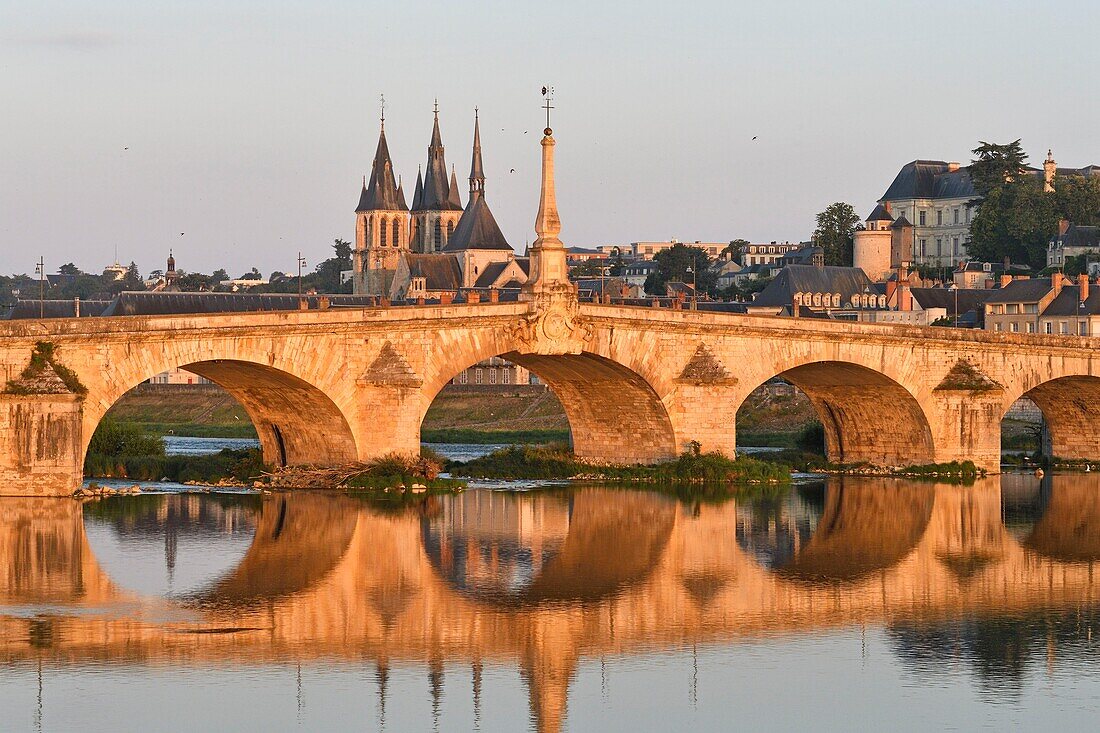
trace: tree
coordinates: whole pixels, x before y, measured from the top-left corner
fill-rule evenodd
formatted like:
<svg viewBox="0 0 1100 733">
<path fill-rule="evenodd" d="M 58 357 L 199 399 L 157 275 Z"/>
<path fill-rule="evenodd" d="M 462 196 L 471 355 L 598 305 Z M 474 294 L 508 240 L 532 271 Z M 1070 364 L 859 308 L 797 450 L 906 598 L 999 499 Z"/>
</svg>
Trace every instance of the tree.
<svg viewBox="0 0 1100 733">
<path fill-rule="evenodd" d="M 214 273 L 210 277 L 214 284 L 230 280 L 230 277 L 225 269 L 219 269 L 214 271 Z"/>
<path fill-rule="evenodd" d="M 662 296 L 666 293 L 666 283 L 676 281 L 688 283 L 696 282 L 697 292 L 714 292 L 717 277 L 709 268 L 711 260 L 705 249 L 678 243 L 669 248 L 657 253 L 654 258 L 659 268 L 647 277 L 644 287 L 646 293 Z"/>
<path fill-rule="evenodd" d="M 117 291 L 142 291 L 146 290 L 145 286 L 135 262 L 131 262 L 128 267 L 125 275 L 120 281 L 116 281 Z"/>
<path fill-rule="evenodd" d="M 335 253 L 335 258 L 347 264 L 346 270 L 351 268 L 352 254 L 352 245 L 348 241 L 336 238 L 333 245 Z"/>
<path fill-rule="evenodd" d="M 976 157 L 971 163 L 969 170 L 970 176 L 975 189 L 979 196 L 984 198 L 993 190 L 1009 182 L 1022 178 L 1025 173 L 1027 165 L 1027 154 L 1022 150 L 1021 141 L 1019 139 L 1007 144 L 999 144 L 979 141 L 979 146 L 972 151 Z"/>
<path fill-rule="evenodd" d="M 860 218 L 850 204 L 839 202 L 830 205 L 816 217 L 817 225 L 812 237 L 814 244 L 823 249 L 825 265 L 851 266 L 853 261 L 854 234 L 860 224 Z"/>
<path fill-rule="evenodd" d="M 602 260 L 594 259 L 590 259 L 584 261 L 570 269 L 570 275 L 575 276 L 593 276 L 598 277 L 604 275 L 604 266 Z"/>
<path fill-rule="evenodd" d="M 1038 270 L 1046 265 L 1046 251 L 1049 240 L 1056 233 L 1058 216 L 1055 197 L 1043 191 L 1043 180 L 1037 176 L 1027 175 L 1004 181 L 987 191 L 971 223 L 968 250 L 972 258 L 996 263 L 1007 257 L 1013 262 L 1026 263 Z"/>
<path fill-rule="evenodd" d="M 613 277 L 621 276 L 625 267 L 625 262 L 620 249 L 616 247 L 610 260 L 609 274 Z"/>
<path fill-rule="evenodd" d="M 263 280 L 262 274 L 256 267 L 252 267 L 251 270 L 243 274 L 240 279 L 243 280 Z"/>
<path fill-rule="evenodd" d="M 81 270 L 76 266 L 72 263 L 68 263 L 61 266 L 58 270 L 59 274 L 66 275 L 78 275 L 82 274 Z"/>
<path fill-rule="evenodd" d="M 729 254 L 731 259 L 738 264 L 742 264 L 742 259 L 745 247 L 751 243 L 747 240 L 743 239 L 736 239 L 731 241 L 729 245 L 723 250 L 722 255 Z"/>
<path fill-rule="evenodd" d="M 1090 226 L 1100 224 L 1100 178 L 1079 176 L 1057 177 L 1055 184 L 1055 204 L 1058 214 L 1063 218 L 1076 224 Z"/>
</svg>

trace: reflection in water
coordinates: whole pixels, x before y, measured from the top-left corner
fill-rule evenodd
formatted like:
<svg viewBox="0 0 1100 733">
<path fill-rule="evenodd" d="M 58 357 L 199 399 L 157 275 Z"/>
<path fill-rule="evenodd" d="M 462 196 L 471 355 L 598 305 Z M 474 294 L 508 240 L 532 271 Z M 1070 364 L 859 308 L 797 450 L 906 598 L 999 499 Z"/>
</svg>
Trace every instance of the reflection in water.
<svg viewBox="0 0 1100 733">
<path fill-rule="evenodd" d="M 118 497 L 82 506 L 74 501 L 0 500 L 0 653 L 12 669 L 41 664 L 48 680 L 108 664 L 135 684 L 145 679 L 140 665 L 202 671 L 240 670 L 240 679 L 225 682 L 242 690 L 251 673 L 267 679 L 288 665 L 293 669 L 299 715 L 313 710 L 306 727 L 339 727 L 340 704 L 303 708 L 312 674 L 328 680 L 323 690 L 339 688 L 343 665 L 367 666 L 378 697 L 371 704 L 373 726 L 416 729 L 516 728 L 506 680 L 522 680 L 523 714 L 539 730 L 622 727 L 651 694 L 663 701 L 650 715 L 696 720 L 698 729 L 722 728 L 729 695 L 750 694 L 744 681 L 709 699 L 697 692 L 743 654 L 763 653 L 759 674 L 806 639 L 847 639 L 847 629 L 860 629 L 860 649 L 881 638 L 892 655 L 875 663 L 897 667 L 922 691 L 932 678 L 953 678 L 966 669 L 982 693 L 970 703 L 1029 695 L 1031 674 L 1076 671 L 1096 661 L 1091 645 L 1093 564 L 1100 552 L 1100 476 L 993 477 L 967 488 L 880 479 L 840 479 L 766 496 L 743 495 L 724 503 L 683 504 L 661 494 L 584 487 L 520 494 L 479 491 L 429 499 L 394 512 L 339 494 Z M 623 676 L 625 686 L 653 666 L 654 652 L 669 669 L 681 669 L 691 694 L 681 699 L 669 689 L 639 691 L 628 699 L 609 695 L 607 669 Z M 262 692 L 245 704 L 256 724 L 276 721 L 279 694 Z M 853 673 L 845 658 L 797 655 L 795 665 L 832 665 L 838 681 Z M 424 680 L 429 700 L 417 709 L 411 679 Z M 28 703 L 0 684 L 0 705 Z M 662 684 L 680 685 L 680 672 L 665 674 Z M 594 708 L 591 686 L 603 691 Z"/>
</svg>

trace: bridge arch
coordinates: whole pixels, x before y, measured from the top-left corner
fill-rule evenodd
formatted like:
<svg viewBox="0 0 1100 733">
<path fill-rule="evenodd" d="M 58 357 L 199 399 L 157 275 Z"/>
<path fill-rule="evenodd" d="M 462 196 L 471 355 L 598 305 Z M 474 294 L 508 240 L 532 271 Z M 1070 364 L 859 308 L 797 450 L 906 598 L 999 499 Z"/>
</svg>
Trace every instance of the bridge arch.
<svg viewBox="0 0 1100 733">
<path fill-rule="evenodd" d="M 180 368 L 210 380 L 227 391 L 246 411 L 255 428 L 262 446 L 264 462 L 274 466 L 312 464 L 331 465 L 357 460 L 356 443 L 349 423 L 341 409 L 320 387 L 288 371 L 272 366 L 238 358 L 225 358 L 188 362 L 159 364 L 147 373 L 131 369 L 129 374 L 115 376 L 105 390 L 96 390 L 101 399 L 86 402 L 83 417 L 83 442 L 80 456 L 83 462 L 92 435 L 108 410 L 125 394 L 157 373 L 173 368 Z"/>
<path fill-rule="evenodd" d="M 529 370 L 547 385 L 563 406 L 571 428 L 573 452 L 579 457 L 597 462 L 620 463 L 652 463 L 673 458 L 679 453 L 675 429 L 665 404 L 649 381 L 638 371 L 611 357 L 588 351 L 577 354 L 541 355 L 503 349 L 495 343 L 472 349 L 439 370 L 434 381 L 426 384 L 420 418 L 421 423 L 432 402 L 447 383 L 464 370 L 489 357 L 497 356 Z"/>
<path fill-rule="evenodd" d="M 1062 376 L 1057 376 L 1034 385 L 1005 402 L 1003 418 L 1018 398 L 1026 398 L 1035 404 L 1042 413 L 1049 441 L 1042 447 L 1044 453 L 1058 458 L 1076 460 L 1100 460 L 1100 426 L 1097 419 L 1100 415 L 1100 377 L 1084 374 L 1073 374 Z"/>
<path fill-rule="evenodd" d="M 808 397 L 824 427 L 826 452 L 830 460 L 837 463 L 855 463 L 866 462 L 878 465 L 908 465 L 934 462 L 935 452 L 933 433 L 925 411 L 915 396 L 898 381 L 879 370 L 851 362 L 834 360 L 804 362 L 781 370 L 773 375 L 791 383 Z"/>
</svg>

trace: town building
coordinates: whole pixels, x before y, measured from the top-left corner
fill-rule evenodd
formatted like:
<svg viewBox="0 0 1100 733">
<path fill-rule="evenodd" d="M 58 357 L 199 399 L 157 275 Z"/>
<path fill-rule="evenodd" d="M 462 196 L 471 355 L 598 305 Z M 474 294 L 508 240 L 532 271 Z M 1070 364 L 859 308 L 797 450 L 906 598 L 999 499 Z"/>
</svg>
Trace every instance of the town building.
<svg viewBox="0 0 1100 733">
<path fill-rule="evenodd" d="M 1058 233 L 1049 241 L 1047 255 L 1047 267 L 1064 267 L 1068 258 L 1086 255 L 1090 255 L 1100 259 L 1100 227 L 1079 225 L 1063 220 L 1059 224 Z"/>
<path fill-rule="evenodd" d="M 1006 274 L 1016 276 L 1030 275 L 1031 267 L 1024 265 L 1016 265 L 1009 263 L 993 263 L 969 260 L 960 264 L 953 272 L 953 282 L 957 287 L 966 289 L 981 288 L 991 289 L 1000 282 L 1001 276 Z"/>
<path fill-rule="evenodd" d="M 879 201 L 895 220 L 904 217 L 914 225 L 910 244 L 915 264 L 940 267 L 951 266 L 967 258 L 967 244 L 970 239 L 970 224 L 977 209 L 972 205 L 978 197 L 970 176 L 970 168 L 955 162 L 936 160 L 916 160 L 904 165 Z M 1042 169 L 1028 168 L 1028 174 L 1043 176 L 1045 191 L 1054 191 L 1058 177 L 1100 175 L 1100 167 L 1092 165 L 1081 168 L 1059 168 L 1049 149 Z"/>
<path fill-rule="evenodd" d="M 172 369 L 156 375 L 147 380 L 147 384 L 170 385 L 210 385 L 214 383 L 211 380 L 193 373 L 180 369 Z"/>
<path fill-rule="evenodd" d="M 773 265 L 782 257 L 790 252 L 798 250 L 810 244 L 809 242 L 797 243 L 773 241 L 769 243 L 752 243 L 742 246 L 741 253 L 741 262 L 742 266 L 763 265 Z"/>
<path fill-rule="evenodd" d="M 994 292 L 986 302 L 985 324 L 987 330 L 1016 333 L 1035 333 L 1055 335 L 1100 335 L 1100 288 L 1091 283 L 1087 275 L 1081 274 L 1075 281 L 1056 272 L 1048 278 L 1017 278 L 1003 277 L 1001 288 Z"/>
<path fill-rule="evenodd" d="M 830 311 L 834 310 L 885 309 L 887 305 L 885 292 L 880 291 L 861 268 L 817 265 L 790 265 L 781 269 L 773 281 L 766 286 L 747 307 L 748 314 L 783 315 L 801 307 Z"/>
<path fill-rule="evenodd" d="M 913 227 L 903 214 L 895 220 L 883 204 L 878 204 L 865 221 L 864 228 L 855 232 L 853 250 L 853 265 L 864 270 L 868 277 L 876 281 L 886 279 L 890 273 L 902 267 L 908 268 L 913 261 L 912 244 L 912 235 Z"/>
<path fill-rule="evenodd" d="M 646 280 L 650 274 L 655 273 L 658 269 L 657 262 L 650 260 L 639 259 L 626 263 L 623 267 L 622 277 L 631 285 L 644 286 Z"/>
<path fill-rule="evenodd" d="M 690 247 L 702 249 L 712 258 L 718 258 L 729 246 L 729 242 L 703 242 L 699 241 L 689 242 L 683 242 L 676 239 L 665 241 L 656 241 L 634 242 L 629 245 L 631 255 L 636 259 L 651 260 L 656 254 L 669 249 L 678 244 Z"/>
<path fill-rule="evenodd" d="M 520 385 L 527 385 L 532 383 L 531 374 L 527 369 L 498 357 L 494 356 L 483 360 L 463 370 L 453 377 L 450 384 L 462 387 L 502 387 Z"/>
</svg>

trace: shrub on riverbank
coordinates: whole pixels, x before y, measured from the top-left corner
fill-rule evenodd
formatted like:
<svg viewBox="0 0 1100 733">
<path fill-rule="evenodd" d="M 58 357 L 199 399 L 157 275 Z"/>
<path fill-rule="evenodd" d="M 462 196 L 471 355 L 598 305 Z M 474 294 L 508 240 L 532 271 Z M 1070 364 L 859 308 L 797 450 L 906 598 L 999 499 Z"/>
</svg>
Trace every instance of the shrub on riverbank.
<svg viewBox="0 0 1100 733">
<path fill-rule="evenodd" d="M 264 469 L 261 450 L 255 448 L 247 449 L 224 449 L 214 454 L 193 456 L 183 455 L 172 456 L 160 455 L 107 455 L 89 452 L 85 461 L 85 476 L 97 478 L 121 478 L 148 481 L 165 479 L 182 483 L 190 481 L 195 482 L 210 483 L 229 478 L 242 482 L 248 482 L 260 476 Z"/>
<path fill-rule="evenodd" d="M 112 420 L 103 420 L 94 432 L 89 444 L 88 453 L 100 456 L 123 457 L 152 456 L 165 456 L 165 447 L 163 439 L 156 435 L 149 434 L 133 424 L 119 423 Z"/>
<path fill-rule="evenodd" d="M 744 456 L 732 459 L 718 452 L 704 453 L 689 451 L 673 461 L 650 466 L 640 465 L 619 465 L 597 466 L 579 461 L 566 446 L 559 445 L 549 446 L 509 446 L 468 462 L 451 464 L 450 469 L 454 475 L 485 478 L 508 479 L 564 479 L 581 477 L 592 480 L 627 481 L 645 481 L 675 483 L 788 482 L 790 478 L 788 469 L 784 466 Z"/>
</svg>

